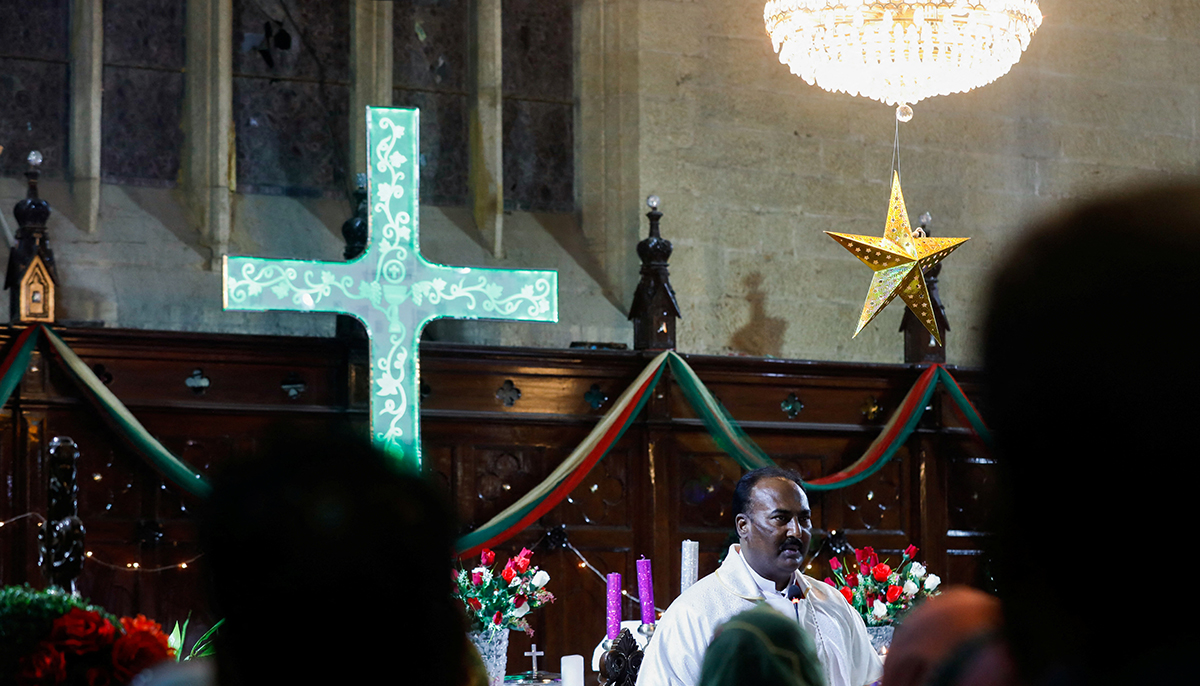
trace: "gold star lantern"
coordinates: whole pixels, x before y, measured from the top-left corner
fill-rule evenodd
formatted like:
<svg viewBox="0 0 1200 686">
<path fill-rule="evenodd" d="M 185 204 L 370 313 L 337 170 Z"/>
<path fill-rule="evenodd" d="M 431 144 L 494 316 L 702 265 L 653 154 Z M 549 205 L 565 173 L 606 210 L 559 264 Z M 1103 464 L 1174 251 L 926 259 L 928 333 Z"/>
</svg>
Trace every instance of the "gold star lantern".
<svg viewBox="0 0 1200 686">
<path fill-rule="evenodd" d="M 942 340 L 937 325 L 923 272 L 946 257 L 969 238 L 933 238 L 913 235 L 902 195 L 898 174 L 894 172 L 891 195 L 884 236 L 878 237 L 825 232 L 874 271 L 872 280 L 854 336 L 861 332 L 898 294 L 941 346 Z"/>
</svg>

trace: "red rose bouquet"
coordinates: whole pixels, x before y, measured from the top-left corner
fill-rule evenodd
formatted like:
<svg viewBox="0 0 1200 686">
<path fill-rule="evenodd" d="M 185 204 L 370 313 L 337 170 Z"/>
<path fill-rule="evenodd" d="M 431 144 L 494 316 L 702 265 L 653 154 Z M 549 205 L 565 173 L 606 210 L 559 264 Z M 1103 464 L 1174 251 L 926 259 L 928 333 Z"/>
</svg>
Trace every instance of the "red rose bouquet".
<svg viewBox="0 0 1200 686">
<path fill-rule="evenodd" d="M 89 686 L 104 686 L 130 683 L 134 676 L 146 668 L 171 657 L 175 652 L 159 624 L 142 616 L 118 618 L 95 606 L 53 587 L 44 591 L 37 591 L 27 586 L 0 589 L 0 654 L 0 682 L 27 685 L 85 684 Z"/>
<path fill-rule="evenodd" d="M 521 630 L 532 636 L 533 632 L 525 616 L 531 610 L 554 601 L 554 596 L 544 588 L 550 577 L 547 573 L 530 564 L 532 551 L 523 548 L 519 554 L 511 559 L 497 572 L 494 567 L 496 554 L 487 548 L 482 551 L 479 565 L 469 570 L 461 569 L 454 572 L 455 588 L 454 593 L 463 603 L 470 624 L 469 631 L 500 630 L 504 629 Z"/>
<path fill-rule="evenodd" d="M 836 587 L 846 600 L 862 617 L 867 626 L 883 626 L 893 624 L 916 603 L 931 595 L 936 595 L 941 581 L 937 575 L 929 573 L 922 563 L 914 561 L 918 548 L 910 544 L 903 552 L 902 559 L 895 569 L 880 559 L 871 547 L 856 549 L 854 565 L 844 563 L 836 558 L 829 559 L 833 578 L 826 578 L 826 582 Z"/>
</svg>

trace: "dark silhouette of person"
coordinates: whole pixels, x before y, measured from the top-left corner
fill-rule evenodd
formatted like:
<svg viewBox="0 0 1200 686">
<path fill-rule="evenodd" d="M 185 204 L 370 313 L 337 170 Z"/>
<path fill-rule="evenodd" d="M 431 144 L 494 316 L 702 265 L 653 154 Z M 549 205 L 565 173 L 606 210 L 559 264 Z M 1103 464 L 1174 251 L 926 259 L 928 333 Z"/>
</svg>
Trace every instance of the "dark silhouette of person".
<svg viewBox="0 0 1200 686">
<path fill-rule="evenodd" d="M 1021 240 L 994 280 L 984 339 L 991 421 L 1004 483 L 996 582 L 1004 606 L 1006 630 L 1016 664 L 1028 684 L 1081 684 L 1182 683 L 1193 678 L 1190 654 L 1199 643 L 1191 598 L 1179 585 L 1191 575 L 1189 528 L 1193 520 L 1197 475 L 1197 398 L 1200 393 L 1200 348 L 1194 335 L 1195 298 L 1200 292 L 1200 185 L 1138 190 L 1096 201 L 1044 222 Z"/>
<path fill-rule="evenodd" d="M 225 618 L 217 642 L 218 680 L 221 686 L 274 683 L 403 683 L 457 686 L 466 681 L 467 648 L 463 618 L 451 595 L 451 564 L 456 527 L 453 513 L 438 490 L 423 478 L 398 469 L 397 463 L 360 439 L 341 432 L 323 435 L 289 431 L 277 433 L 256 458 L 232 463 L 219 476 L 205 511 L 203 536 L 217 614 Z"/>
</svg>

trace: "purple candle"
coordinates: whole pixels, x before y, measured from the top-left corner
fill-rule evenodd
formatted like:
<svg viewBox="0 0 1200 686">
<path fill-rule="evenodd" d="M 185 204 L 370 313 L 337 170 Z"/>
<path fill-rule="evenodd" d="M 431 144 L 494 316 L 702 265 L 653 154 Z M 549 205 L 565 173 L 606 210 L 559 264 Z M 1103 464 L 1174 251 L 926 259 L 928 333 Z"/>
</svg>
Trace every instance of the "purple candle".
<svg viewBox="0 0 1200 686">
<path fill-rule="evenodd" d="M 643 557 L 636 562 L 637 570 L 639 595 L 641 610 L 641 623 L 646 624 L 656 624 L 656 617 L 653 596 L 653 589 L 651 567 L 651 561 Z"/>
<path fill-rule="evenodd" d="M 622 614 L 621 583 L 622 579 L 621 573 L 614 573 L 607 574 L 606 635 L 609 640 L 616 640 L 620 633 Z"/>
</svg>

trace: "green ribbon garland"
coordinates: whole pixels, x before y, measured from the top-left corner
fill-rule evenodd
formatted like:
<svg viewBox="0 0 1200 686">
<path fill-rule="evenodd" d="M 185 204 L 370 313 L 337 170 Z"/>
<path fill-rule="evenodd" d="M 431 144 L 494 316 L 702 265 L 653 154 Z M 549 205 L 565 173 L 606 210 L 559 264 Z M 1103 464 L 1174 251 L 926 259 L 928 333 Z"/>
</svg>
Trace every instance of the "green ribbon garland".
<svg viewBox="0 0 1200 686">
<path fill-rule="evenodd" d="M 48 326 L 29 327 L 19 335 L 5 361 L 0 380 L 0 405 L 6 402 L 24 374 L 40 333 L 44 330 L 55 351 L 85 395 L 98 407 L 117 431 L 157 470 L 186 491 L 204 498 L 212 491 L 209 481 L 193 467 L 169 451 L 144 428 L 80 358 Z M 728 454 L 745 470 L 774 465 L 774 461 L 748 436 L 715 398 L 683 358 L 671 350 L 665 357 L 683 394 L 719 447 Z M 955 380 L 943 366 L 936 365 L 936 379 L 925 389 L 915 404 L 908 404 L 907 416 L 894 416 L 888 425 L 898 422 L 903 426 L 885 446 L 872 445 L 867 453 L 883 450 L 878 458 L 862 469 L 848 468 L 846 477 L 829 483 L 805 483 L 808 490 L 823 491 L 845 488 L 872 475 L 891 459 L 912 433 L 936 386 L 942 385 L 977 435 L 990 447 L 993 441 L 990 432 Z M 559 468 L 530 493 L 534 498 L 509 511 L 502 521 L 493 521 L 459 541 L 477 544 L 506 529 L 535 509 L 546 505 L 546 497 L 558 484 L 582 476 L 574 473 L 585 464 L 589 470 L 596 462 L 581 459 L 565 473 Z M 618 438 L 633 424 L 661 375 L 663 361 L 660 356 L 650 366 L 658 365 L 645 393 L 617 431 Z"/>
<path fill-rule="evenodd" d="M 142 425 L 96 376 L 88 366 L 48 327 L 42 327 L 58 355 L 86 395 L 90 397 L 118 432 L 136 448 L 156 470 L 189 493 L 205 499 L 211 492 L 212 488 L 207 478 L 190 465 L 170 452 L 155 438 Z"/>
</svg>

